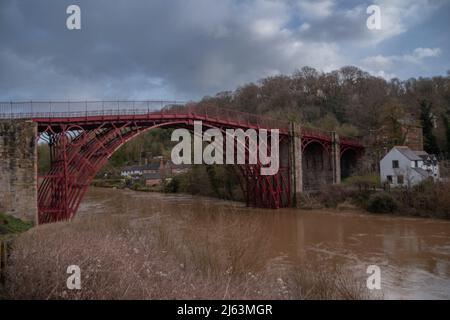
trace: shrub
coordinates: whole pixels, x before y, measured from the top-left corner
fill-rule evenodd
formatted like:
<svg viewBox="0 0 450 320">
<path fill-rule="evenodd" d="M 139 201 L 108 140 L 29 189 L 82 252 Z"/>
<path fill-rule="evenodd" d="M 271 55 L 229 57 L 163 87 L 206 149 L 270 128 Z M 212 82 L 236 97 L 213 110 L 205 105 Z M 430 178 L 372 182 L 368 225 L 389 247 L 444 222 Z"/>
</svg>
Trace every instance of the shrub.
<svg viewBox="0 0 450 320">
<path fill-rule="evenodd" d="M 171 193 L 175 193 L 179 191 L 180 185 L 180 177 L 178 176 L 174 176 L 174 177 L 166 182 L 164 186 L 164 192 Z"/>
<path fill-rule="evenodd" d="M 335 208 L 340 203 L 344 202 L 350 194 L 349 190 L 343 186 L 339 185 L 327 185 L 322 188 L 318 193 L 316 197 L 318 202 L 324 206 L 328 208 Z"/>
<path fill-rule="evenodd" d="M 140 187 L 141 189 L 142 185 L 139 181 L 133 181 L 130 188 L 133 190 L 138 191 L 139 189 Z"/>
<path fill-rule="evenodd" d="M 3 213 L 0 213 L 0 235 L 5 234 L 19 233 L 24 232 L 29 229 L 33 226 L 32 222 L 25 221 Z"/>
<path fill-rule="evenodd" d="M 342 182 L 346 185 L 358 188 L 360 190 L 364 190 L 373 189 L 377 188 L 380 184 L 380 180 L 378 175 L 360 175 L 358 176 L 352 176 L 347 178 Z"/>
<path fill-rule="evenodd" d="M 447 196 L 450 194 L 450 183 L 446 182 L 435 182 L 427 180 L 409 189 L 396 193 L 396 197 L 402 205 L 402 210 L 416 216 L 443 218 L 450 218 L 450 197 Z"/>
<path fill-rule="evenodd" d="M 391 213 L 397 210 L 398 208 L 398 204 L 396 200 L 388 193 L 384 192 L 373 193 L 369 198 L 367 208 L 368 212 L 379 213 Z"/>
</svg>

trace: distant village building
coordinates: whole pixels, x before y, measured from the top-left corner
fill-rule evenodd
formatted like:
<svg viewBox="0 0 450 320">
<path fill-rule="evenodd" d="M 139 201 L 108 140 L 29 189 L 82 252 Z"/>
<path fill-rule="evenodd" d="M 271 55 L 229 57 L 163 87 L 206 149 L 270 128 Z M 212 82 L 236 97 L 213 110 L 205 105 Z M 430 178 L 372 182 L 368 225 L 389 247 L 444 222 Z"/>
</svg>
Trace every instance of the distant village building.
<svg viewBox="0 0 450 320">
<path fill-rule="evenodd" d="M 175 175 L 185 173 L 190 169 L 187 165 L 176 165 L 169 161 L 164 161 L 162 157 L 158 157 L 156 161 L 143 165 L 128 166 L 123 168 L 121 171 L 121 176 L 129 178 L 136 180 L 141 180 L 145 185 L 150 186 L 160 185 L 164 179 L 169 180 Z"/>
<path fill-rule="evenodd" d="M 146 186 L 156 186 L 161 184 L 163 180 L 163 176 L 158 172 L 156 173 L 149 173 L 143 174 L 141 178 L 143 182 L 144 182 Z"/>
<path fill-rule="evenodd" d="M 435 181 L 440 180 L 439 165 L 436 155 L 431 155 L 424 151 L 414 151 L 406 146 L 395 146 L 386 154 L 380 162 L 380 177 L 382 183 L 387 183 L 391 186 L 412 186 L 426 179 L 432 179 Z"/>
<path fill-rule="evenodd" d="M 189 168 L 189 165 L 181 164 L 180 165 L 174 164 L 171 161 L 169 164 L 170 172 L 170 174 L 171 176 L 188 172 Z"/>
<path fill-rule="evenodd" d="M 159 163 L 148 163 L 150 164 L 142 165 L 128 166 L 123 168 L 121 171 L 121 176 L 126 177 L 131 177 L 131 178 L 135 177 L 139 177 L 143 175 L 144 174 L 153 173 L 157 173 L 160 169 L 161 164 Z"/>
</svg>

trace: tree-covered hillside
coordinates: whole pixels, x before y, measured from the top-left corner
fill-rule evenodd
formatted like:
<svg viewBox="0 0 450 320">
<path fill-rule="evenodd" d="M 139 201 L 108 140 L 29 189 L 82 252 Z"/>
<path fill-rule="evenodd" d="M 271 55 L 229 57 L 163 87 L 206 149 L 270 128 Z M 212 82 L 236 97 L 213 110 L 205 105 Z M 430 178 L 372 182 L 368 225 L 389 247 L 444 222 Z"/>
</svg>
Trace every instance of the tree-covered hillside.
<svg viewBox="0 0 450 320">
<path fill-rule="evenodd" d="M 335 131 L 344 135 L 355 135 L 365 137 L 385 127 L 390 128 L 391 141 L 400 144 L 397 128 L 404 118 L 415 120 L 424 127 L 424 135 L 425 149 L 430 152 L 448 155 L 450 151 L 450 129 L 448 119 L 450 115 L 450 74 L 428 78 L 413 78 L 403 81 L 396 79 L 388 81 L 370 74 L 352 66 L 347 66 L 335 71 L 324 73 L 309 67 L 305 67 L 289 76 L 281 75 L 262 79 L 255 83 L 250 83 L 231 91 L 221 92 L 214 96 L 202 99 L 201 103 L 213 103 L 220 106 L 236 108 L 243 111 L 271 116 L 300 122 L 304 124 Z"/>
</svg>

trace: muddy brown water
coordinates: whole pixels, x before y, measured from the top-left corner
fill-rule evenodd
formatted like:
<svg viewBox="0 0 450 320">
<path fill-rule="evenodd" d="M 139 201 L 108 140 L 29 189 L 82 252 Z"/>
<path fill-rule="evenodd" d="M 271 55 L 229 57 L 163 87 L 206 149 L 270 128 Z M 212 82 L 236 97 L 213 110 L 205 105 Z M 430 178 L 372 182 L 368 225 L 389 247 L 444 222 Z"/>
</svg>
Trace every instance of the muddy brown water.
<svg viewBox="0 0 450 320">
<path fill-rule="evenodd" d="M 296 265 L 307 262 L 317 269 L 336 264 L 352 270 L 357 274 L 367 277 L 366 273 L 368 265 L 378 265 L 381 270 L 382 295 L 387 299 L 450 299 L 450 221 L 441 220 L 378 215 L 354 211 L 312 210 L 286 209 L 273 210 L 253 208 L 247 208 L 242 204 L 195 196 L 136 192 L 129 190 L 90 188 L 79 209 L 80 216 L 88 214 L 111 214 L 130 215 L 130 220 L 134 217 L 149 217 L 156 214 L 168 216 L 175 221 L 182 219 L 183 228 L 196 232 L 203 214 L 208 218 L 216 212 L 231 213 L 236 224 L 245 226 L 252 225 L 251 232 L 256 234 L 253 241 L 264 239 L 264 250 L 259 253 L 263 259 L 278 259 L 284 263 Z M 217 230 L 224 219 L 205 219 L 201 226 Z M 248 232 L 243 232 L 242 236 L 244 241 L 248 241 Z M 197 219 L 188 219 L 195 215 Z"/>
</svg>

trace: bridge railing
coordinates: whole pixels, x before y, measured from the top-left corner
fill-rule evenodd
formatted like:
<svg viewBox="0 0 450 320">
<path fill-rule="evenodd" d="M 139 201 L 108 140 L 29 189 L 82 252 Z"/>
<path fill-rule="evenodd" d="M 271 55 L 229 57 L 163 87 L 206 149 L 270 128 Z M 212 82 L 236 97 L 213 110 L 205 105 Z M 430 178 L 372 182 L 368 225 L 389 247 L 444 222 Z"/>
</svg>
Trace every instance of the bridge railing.
<svg viewBox="0 0 450 320">
<path fill-rule="evenodd" d="M 313 137 L 318 139 L 320 140 L 331 141 L 332 139 L 332 132 L 316 128 L 304 127 L 302 127 L 301 131 L 303 136 Z M 363 145 L 361 138 L 350 137 L 346 136 L 339 136 L 339 141 L 341 146 L 344 145 L 358 147 L 362 147 Z"/>
<path fill-rule="evenodd" d="M 6 119 L 10 118 L 17 119 L 24 118 L 47 117 L 76 117 L 82 115 L 123 115 L 131 113 L 142 114 L 147 113 L 165 108 L 175 105 L 185 105 L 185 102 L 177 101 L 160 101 L 148 100 L 146 101 L 38 101 L 16 102 L 0 102 L 0 118 Z"/>
<path fill-rule="evenodd" d="M 212 119 L 225 120 L 226 122 L 242 126 L 243 127 L 253 127 L 270 129 L 279 129 L 285 132 L 289 131 L 289 122 L 264 116 L 243 112 L 227 108 L 220 107 L 213 105 L 205 105 L 200 104 L 196 105 L 189 105 L 191 114 Z"/>
<path fill-rule="evenodd" d="M 288 132 L 289 128 L 289 122 L 249 113 L 202 103 L 188 103 L 180 101 L 168 101 L 146 100 L 144 101 L 42 101 L 37 102 L 33 101 L 23 102 L 0 102 L 0 119 L 20 119 L 43 118 L 60 118 L 119 115 L 119 116 L 140 115 L 190 115 L 194 118 L 213 120 L 220 122 L 244 127 L 269 128 L 279 129 L 283 132 Z M 331 140 L 331 132 L 315 128 L 303 127 L 302 134 L 324 140 Z M 346 137 L 340 137 L 341 143 L 351 145 L 359 145 L 362 143 L 358 139 Z"/>
<path fill-rule="evenodd" d="M 343 144 L 351 146 L 361 146 L 362 144 L 361 139 L 350 137 L 344 136 L 346 137 L 340 137 L 340 141 L 341 145 Z"/>
<path fill-rule="evenodd" d="M 321 129 L 306 127 L 302 127 L 301 130 L 301 134 L 304 136 L 315 137 L 322 140 L 331 140 L 331 131 L 321 130 Z"/>
<path fill-rule="evenodd" d="M 262 128 L 276 128 L 287 131 L 290 127 L 288 122 L 257 115 L 220 107 L 213 105 L 199 104 L 176 101 L 155 101 L 150 100 L 146 101 L 49 101 L 45 102 L 41 101 L 37 102 L 33 101 L 23 102 L 0 102 L 0 119 L 19 119 L 42 118 L 61 118 L 99 116 L 120 115 L 133 115 L 156 114 L 166 115 L 187 114 L 201 118 L 212 120 L 224 121 L 245 127 L 248 126 Z"/>
</svg>

